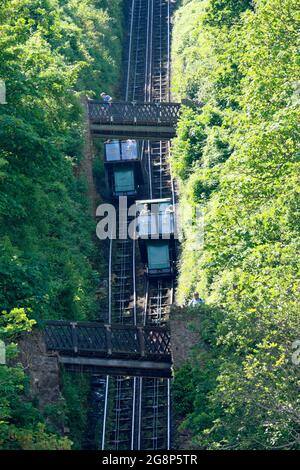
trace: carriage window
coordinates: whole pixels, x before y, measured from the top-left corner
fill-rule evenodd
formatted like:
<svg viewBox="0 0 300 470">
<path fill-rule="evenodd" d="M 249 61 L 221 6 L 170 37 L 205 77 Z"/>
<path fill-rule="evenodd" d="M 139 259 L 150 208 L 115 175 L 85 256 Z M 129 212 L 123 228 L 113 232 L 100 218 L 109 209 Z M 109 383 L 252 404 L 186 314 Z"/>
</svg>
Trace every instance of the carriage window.
<svg viewBox="0 0 300 470">
<path fill-rule="evenodd" d="M 156 235 L 158 230 L 157 223 L 157 217 L 153 214 L 143 214 L 143 213 L 138 217 L 139 236 L 143 237 L 144 236 L 148 237 L 150 235 Z"/>
<path fill-rule="evenodd" d="M 105 144 L 105 147 L 106 161 L 119 161 L 120 159 L 120 146 L 119 141 L 112 141 L 110 142 Z"/>
<path fill-rule="evenodd" d="M 161 234 L 165 235 L 169 234 L 174 233 L 174 214 L 172 213 L 162 213 L 164 214 L 159 214 L 159 230 Z"/>
<path fill-rule="evenodd" d="M 121 145 L 122 157 L 123 160 L 134 160 L 138 158 L 138 151 L 137 142 L 134 140 L 129 140 L 125 141 L 122 141 Z"/>
<path fill-rule="evenodd" d="M 168 202 L 163 202 L 159 204 L 159 208 L 158 209 L 159 213 L 164 213 L 169 206 L 170 206 L 171 202 L 170 200 L 170 202 L 166 201 Z"/>
<path fill-rule="evenodd" d="M 147 245 L 148 261 L 148 266 L 149 270 L 164 269 L 170 269 L 169 246 L 168 242 L 161 242 L 157 241 L 152 243 L 150 241 Z"/>
<path fill-rule="evenodd" d="M 138 229 L 140 237 L 145 237 L 155 235 L 169 235 L 174 233 L 174 206 L 170 204 L 171 200 L 157 203 L 151 203 L 151 201 L 147 202 L 142 206 L 142 202 L 138 207 L 140 210 L 138 221 Z"/>
<path fill-rule="evenodd" d="M 115 191 L 118 192 L 128 192 L 133 191 L 135 190 L 134 179 L 134 173 L 132 169 L 124 169 L 120 168 L 122 169 L 116 169 L 114 172 L 114 177 Z"/>
</svg>

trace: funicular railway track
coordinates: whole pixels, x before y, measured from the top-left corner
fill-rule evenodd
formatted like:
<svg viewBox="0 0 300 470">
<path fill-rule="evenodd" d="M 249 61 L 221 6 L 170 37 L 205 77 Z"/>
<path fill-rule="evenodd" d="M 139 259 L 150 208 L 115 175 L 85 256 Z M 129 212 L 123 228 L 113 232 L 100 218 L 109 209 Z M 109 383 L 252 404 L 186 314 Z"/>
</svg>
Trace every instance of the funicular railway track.
<svg viewBox="0 0 300 470">
<path fill-rule="evenodd" d="M 140 448 L 157 450 L 162 449 L 169 449 L 171 444 L 171 413 L 170 390 L 170 379 L 161 379 L 157 378 L 149 379 L 141 378 L 141 407 L 143 411 L 140 429 Z M 155 15 L 153 19 L 152 48 L 152 56 L 153 60 L 148 85 L 148 100 L 152 102 L 169 101 L 170 95 L 170 1 L 153 0 L 153 4 Z M 151 199 L 159 199 L 171 196 L 174 202 L 168 158 L 170 149 L 169 141 L 152 141 L 147 143 L 149 164 L 149 195 Z M 148 280 L 145 295 L 144 320 L 145 324 L 164 324 L 168 319 L 170 306 L 173 300 L 173 279 L 156 279 Z"/>
<path fill-rule="evenodd" d="M 116 212 L 117 224 L 116 230 L 117 236 L 116 240 L 110 239 L 109 270 L 109 283 L 110 287 L 109 304 L 109 323 L 119 323 L 136 325 L 135 277 L 135 253 L 133 240 L 127 237 L 128 225 L 131 221 L 127 216 L 127 210 L 118 208 Z"/>
<path fill-rule="evenodd" d="M 101 443 L 102 449 L 121 450 L 130 449 L 159 450 L 169 449 L 171 444 L 171 412 L 170 379 L 123 376 L 112 377 L 105 376 L 105 399 L 103 429 Z M 170 100 L 170 26 L 171 4 L 170 0 L 131 0 L 130 28 L 125 86 L 125 101 L 161 102 Z M 168 319 L 170 306 L 173 301 L 173 279 L 152 279 L 147 281 L 143 299 L 144 305 L 142 315 L 137 315 L 136 276 L 136 249 L 135 242 L 129 238 L 110 240 L 109 287 L 109 322 L 135 325 L 141 323 L 147 325 L 164 325 Z M 145 141 L 142 146 L 144 154 L 143 158 L 148 160 L 149 192 L 150 199 L 170 197 L 174 203 L 173 186 L 168 161 L 170 146 L 168 141 Z M 130 221 L 126 217 L 120 219 L 121 231 L 125 232 Z"/>
</svg>

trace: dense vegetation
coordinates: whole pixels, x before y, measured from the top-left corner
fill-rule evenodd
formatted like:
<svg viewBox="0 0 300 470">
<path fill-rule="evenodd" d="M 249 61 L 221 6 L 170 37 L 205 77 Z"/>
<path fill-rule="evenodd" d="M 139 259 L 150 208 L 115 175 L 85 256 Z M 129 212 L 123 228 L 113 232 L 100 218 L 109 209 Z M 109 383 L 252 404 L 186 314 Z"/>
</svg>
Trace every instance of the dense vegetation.
<svg viewBox="0 0 300 470">
<path fill-rule="evenodd" d="M 204 243 L 190 250 L 190 241 L 197 229 L 196 223 L 186 231 L 183 245 L 178 293 L 179 300 L 183 305 L 195 288 L 206 301 L 204 309 L 199 306 L 201 342 L 194 352 L 190 363 L 178 373 L 175 385 L 175 402 L 181 404 L 177 411 L 193 434 L 193 445 L 211 449 L 300 449 L 300 434 L 299 365 L 292 363 L 293 342 L 299 338 L 300 316 L 299 250 L 300 242 L 300 162 L 299 133 L 300 81 L 299 42 L 300 10 L 298 0 L 185 0 L 177 12 L 173 36 L 173 93 L 176 98 L 188 98 L 195 101 L 194 109 L 185 109 L 179 127 L 179 134 L 173 147 L 172 168 L 180 183 L 181 202 L 203 210 L 205 225 Z"/>
<path fill-rule="evenodd" d="M 16 364 L 14 366 L 1 364 L 0 371 L 0 449 L 6 449 L 15 450 L 19 449 L 36 450 L 45 450 L 50 449 L 55 450 L 64 449 L 66 450 L 71 448 L 71 441 L 65 437 L 63 438 L 58 436 L 54 427 L 45 424 L 45 418 L 41 413 L 37 405 L 30 399 L 28 387 L 28 378 L 20 365 Z M 14 308 L 8 313 L 3 311 L 0 318 L 0 333 L 2 340 L 4 339 L 6 344 L 6 360 L 8 364 L 15 360 L 17 355 L 17 346 L 14 341 L 19 333 L 24 332 L 30 332 L 35 321 L 29 320 L 24 308 Z"/>
<path fill-rule="evenodd" d="M 115 92 L 113 84 L 118 82 L 121 56 L 122 0 L 2 0 L 0 8 L 0 78 L 6 82 L 8 104 L 0 106 L 0 314 L 5 326 L 7 317 L 16 312 L 36 320 L 68 318 L 77 319 L 93 318 L 97 315 L 95 293 L 99 279 L 92 236 L 94 230 L 86 194 L 86 183 L 80 173 L 83 149 L 83 120 L 80 99 L 81 94 L 99 95 L 100 91 Z M 63 440 L 48 435 L 38 411 L 24 399 L 24 383 L 26 379 L 20 367 L 0 366 L 2 388 L 0 412 L 0 447 L 27 448 L 53 448 L 69 445 Z M 9 333 L 1 332 L 7 342 L 14 338 L 16 327 L 12 321 Z M 71 390 L 69 382 L 66 387 L 71 397 Z"/>
</svg>

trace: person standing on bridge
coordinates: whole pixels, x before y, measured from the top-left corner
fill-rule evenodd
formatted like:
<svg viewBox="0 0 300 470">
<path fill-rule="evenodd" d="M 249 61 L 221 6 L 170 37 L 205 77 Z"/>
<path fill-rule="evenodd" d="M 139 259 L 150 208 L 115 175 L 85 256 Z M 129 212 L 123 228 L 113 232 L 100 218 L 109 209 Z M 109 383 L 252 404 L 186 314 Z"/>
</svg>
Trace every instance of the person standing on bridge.
<svg viewBox="0 0 300 470">
<path fill-rule="evenodd" d="M 102 92 L 101 95 L 101 97 L 104 103 L 105 107 L 108 107 L 109 105 L 112 101 L 112 97 L 104 92 Z"/>
</svg>

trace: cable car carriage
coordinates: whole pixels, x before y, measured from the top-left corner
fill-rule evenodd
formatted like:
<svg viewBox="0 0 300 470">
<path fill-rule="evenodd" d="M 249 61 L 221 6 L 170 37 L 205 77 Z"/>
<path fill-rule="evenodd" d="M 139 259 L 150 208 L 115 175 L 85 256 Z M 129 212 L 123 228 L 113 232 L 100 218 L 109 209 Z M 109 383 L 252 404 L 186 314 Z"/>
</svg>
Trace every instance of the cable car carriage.
<svg viewBox="0 0 300 470">
<path fill-rule="evenodd" d="M 143 176 L 141 166 L 141 148 L 137 141 L 132 140 L 121 141 L 117 140 L 106 141 L 105 145 L 104 158 L 106 177 L 106 181 L 109 192 L 111 196 L 116 198 L 120 196 L 134 197 L 137 194 L 139 186 L 143 183 Z"/>
<path fill-rule="evenodd" d="M 136 210 L 138 214 L 136 230 L 142 259 L 146 267 L 146 272 L 147 276 L 152 278 L 159 277 L 171 277 L 174 275 L 175 255 L 175 238 L 176 228 L 174 207 L 170 198 L 159 199 L 136 201 Z"/>
</svg>

